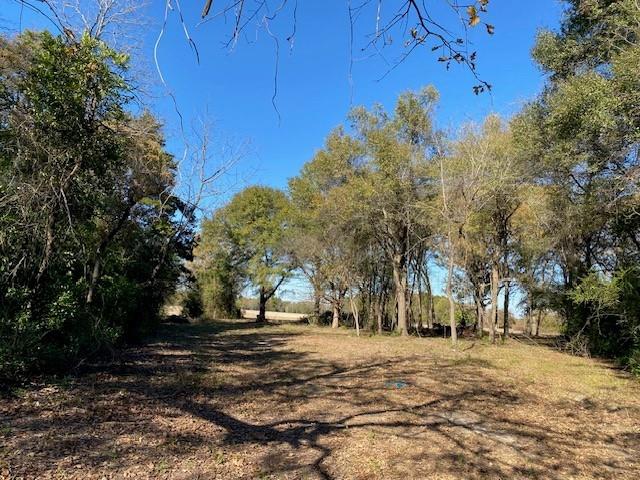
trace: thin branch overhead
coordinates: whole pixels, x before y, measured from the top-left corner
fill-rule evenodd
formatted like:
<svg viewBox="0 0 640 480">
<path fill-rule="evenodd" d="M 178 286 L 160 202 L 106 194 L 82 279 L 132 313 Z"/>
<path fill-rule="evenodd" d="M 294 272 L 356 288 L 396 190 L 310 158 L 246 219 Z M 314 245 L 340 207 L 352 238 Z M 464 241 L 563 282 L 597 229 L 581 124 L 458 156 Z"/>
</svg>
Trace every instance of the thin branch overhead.
<svg viewBox="0 0 640 480">
<path fill-rule="evenodd" d="M 463 65 L 470 71 L 477 83 L 472 87 L 476 94 L 491 90 L 491 85 L 477 73 L 477 53 L 472 49 L 468 34 L 470 28 L 481 27 L 489 36 L 494 33 L 495 27 L 483 19 L 487 13 L 490 0 L 470 0 L 460 4 L 457 0 L 441 0 L 427 4 L 426 0 L 407 0 L 392 3 L 381 0 L 363 0 L 355 4 L 348 0 L 346 5 L 350 26 L 351 40 L 361 23 L 370 19 L 374 27 L 364 34 L 365 42 L 361 48 L 363 52 L 371 51 L 376 55 L 382 56 L 382 51 L 394 45 L 401 45 L 401 50 L 394 61 L 388 62 L 383 58 L 388 67 L 382 78 L 398 67 L 419 48 L 424 48 L 438 56 L 437 60 L 445 65 L 448 70 L 453 63 Z M 231 15 L 232 30 L 225 45 L 231 48 L 235 47 L 242 33 L 253 24 L 258 29 L 263 29 L 273 38 L 273 30 L 269 24 L 284 14 L 292 18 L 294 33 L 297 28 L 297 2 L 282 0 L 273 3 L 268 0 L 229 0 L 222 2 L 207 0 L 203 4 L 202 17 L 204 23 L 221 17 L 227 20 Z M 292 46 L 293 40 L 292 34 L 286 39 Z"/>
</svg>

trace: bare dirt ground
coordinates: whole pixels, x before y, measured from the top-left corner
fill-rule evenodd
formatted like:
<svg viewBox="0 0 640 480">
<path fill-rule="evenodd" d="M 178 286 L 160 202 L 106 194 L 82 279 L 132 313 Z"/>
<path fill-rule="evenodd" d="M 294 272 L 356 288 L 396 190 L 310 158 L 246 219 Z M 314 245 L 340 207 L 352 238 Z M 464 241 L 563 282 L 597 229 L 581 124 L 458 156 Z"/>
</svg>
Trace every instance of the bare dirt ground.
<svg viewBox="0 0 640 480">
<path fill-rule="evenodd" d="M 244 322 L 227 322 L 214 325 L 168 326 L 144 348 L 132 348 L 110 365 L 96 365 L 78 376 L 14 391 L 13 397 L 0 399 L 0 478 L 271 479 L 635 479 L 640 478 L 640 382 L 601 362 L 568 356 L 542 346 L 513 341 L 499 347 L 464 340 L 456 352 L 442 339 L 404 339 L 393 337 L 354 337 L 351 332 L 300 326 L 271 326 L 259 328 Z"/>
</svg>

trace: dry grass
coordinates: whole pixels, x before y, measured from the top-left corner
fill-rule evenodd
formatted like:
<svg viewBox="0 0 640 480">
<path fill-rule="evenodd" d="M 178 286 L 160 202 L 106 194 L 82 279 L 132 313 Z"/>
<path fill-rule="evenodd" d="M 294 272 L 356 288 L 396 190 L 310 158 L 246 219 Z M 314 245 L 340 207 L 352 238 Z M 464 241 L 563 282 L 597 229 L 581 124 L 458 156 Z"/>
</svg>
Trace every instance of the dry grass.
<svg viewBox="0 0 640 480">
<path fill-rule="evenodd" d="M 316 479 L 453 479 L 510 478 L 637 479 L 640 471 L 640 383 L 603 362 L 567 356 L 546 347 L 513 341 L 499 347 L 465 341 L 453 352 L 446 340 L 387 337 L 354 337 L 351 332 L 298 326 L 256 327 L 237 321 L 214 325 L 173 326 L 146 347 L 128 351 L 111 366 L 99 365 L 62 385 L 48 384 L 30 388 L 0 403 L 0 478 L 35 478 Z"/>
</svg>

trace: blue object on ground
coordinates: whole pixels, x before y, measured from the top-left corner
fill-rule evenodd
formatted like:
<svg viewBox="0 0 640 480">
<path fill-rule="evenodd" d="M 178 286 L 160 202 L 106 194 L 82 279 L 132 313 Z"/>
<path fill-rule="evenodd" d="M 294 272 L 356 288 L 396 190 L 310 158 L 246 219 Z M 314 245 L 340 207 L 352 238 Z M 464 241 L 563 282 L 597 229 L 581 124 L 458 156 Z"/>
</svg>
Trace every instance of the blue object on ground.
<svg viewBox="0 0 640 480">
<path fill-rule="evenodd" d="M 393 388 L 394 387 L 400 389 L 405 387 L 409 385 L 405 382 L 400 380 L 396 380 L 392 381 L 389 381 L 385 382 L 385 386 L 389 388 Z"/>
</svg>

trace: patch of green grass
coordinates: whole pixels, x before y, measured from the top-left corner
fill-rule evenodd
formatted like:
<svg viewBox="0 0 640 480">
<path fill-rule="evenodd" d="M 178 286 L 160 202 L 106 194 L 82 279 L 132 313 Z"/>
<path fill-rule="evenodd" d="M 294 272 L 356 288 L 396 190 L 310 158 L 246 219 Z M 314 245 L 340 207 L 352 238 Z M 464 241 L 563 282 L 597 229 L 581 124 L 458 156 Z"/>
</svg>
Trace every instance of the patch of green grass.
<svg viewBox="0 0 640 480">
<path fill-rule="evenodd" d="M 169 468 L 169 463 L 165 460 L 161 460 L 161 461 L 155 464 L 154 469 L 158 474 L 162 474 L 167 472 Z"/>
<path fill-rule="evenodd" d="M 375 474 L 379 474 L 382 472 L 384 465 L 382 461 L 380 459 L 376 458 L 370 458 L 367 463 L 368 467 L 371 472 Z"/>
<path fill-rule="evenodd" d="M 22 387 L 17 386 L 11 388 L 10 391 L 11 396 L 21 399 L 25 398 L 27 394 L 27 390 L 26 389 Z"/>
<path fill-rule="evenodd" d="M 218 465 L 220 465 L 224 464 L 226 460 L 224 455 L 224 451 L 218 450 L 213 453 L 213 458 L 214 462 Z"/>
<path fill-rule="evenodd" d="M 496 367 L 491 361 L 481 358 L 472 357 L 470 354 L 466 354 L 466 356 L 461 358 L 454 359 L 450 361 L 449 366 L 453 367 L 464 366 L 472 366 L 475 368 L 480 368 L 495 369 Z"/>
</svg>

